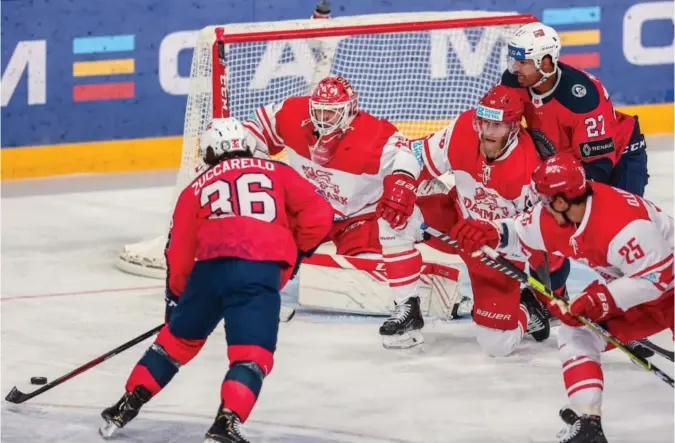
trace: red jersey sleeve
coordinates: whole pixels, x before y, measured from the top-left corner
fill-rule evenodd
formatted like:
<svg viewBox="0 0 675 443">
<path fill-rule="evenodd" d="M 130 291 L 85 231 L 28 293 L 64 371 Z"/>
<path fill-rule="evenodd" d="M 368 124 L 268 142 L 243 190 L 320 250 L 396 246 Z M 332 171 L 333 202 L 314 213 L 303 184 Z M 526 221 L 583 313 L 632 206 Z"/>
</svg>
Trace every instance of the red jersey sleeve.
<svg viewBox="0 0 675 443">
<path fill-rule="evenodd" d="M 289 166 L 283 167 L 286 210 L 296 243 L 299 250 L 306 252 L 316 247 L 326 238 L 332 227 L 334 211 L 331 205 L 322 197 L 314 186 Z"/>
<path fill-rule="evenodd" d="M 176 205 L 172 219 L 167 245 L 165 253 L 167 261 L 168 286 L 173 294 L 179 295 L 183 292 L 188 277 L 194 264 L 197 242 L 197 217 L 200 205 L 189 186 L 180 195 Z"/>
</svg>

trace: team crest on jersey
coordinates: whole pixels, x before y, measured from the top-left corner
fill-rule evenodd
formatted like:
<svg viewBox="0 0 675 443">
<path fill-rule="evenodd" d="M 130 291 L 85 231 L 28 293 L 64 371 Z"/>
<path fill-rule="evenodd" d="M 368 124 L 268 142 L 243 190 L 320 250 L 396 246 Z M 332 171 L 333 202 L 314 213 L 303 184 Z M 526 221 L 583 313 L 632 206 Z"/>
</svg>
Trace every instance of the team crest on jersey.
<svg viewBox="0 0 675 443">
<path fill-rule="evenodd" d="M 499 203 L 500 196 L 490 190 L 478 185 L 474 193 L 473 200 L 467 197 L 464 197 L 464 204 L 467 210 L 472 212 L 482 219 L 491 220 L 495 220 L 501 218 L 505 218 L 509 216 L 510 212 L 508 208 L 503 206 Z"/>
<path fill-rule="evenodd" d="M 580 98 L 584 97 L 587 93 L 586 89 L 583 85 L 579 84 L 574 84 L 572 88 L 572 93 L 575 97 Z"/>
<path fill-rule="evenodd" d="M 316 169 L 310 166 L 303 165 L 302 167 L 305 177 L 317 187 L 319 192 L 328 200 L 337 202 L 346 206 L 348 200 L 347 198 L 339 195 L 340 191 L 339 185 L 332 183 L 332 173 L 327 171 Z"/>
<path fill-rule="evenodd" d="M 483 185 L 487 185 L 491 178 L 491 173 L 493 166 L 484 162 L 483 161 L 481 175 Z"/>
</svg>

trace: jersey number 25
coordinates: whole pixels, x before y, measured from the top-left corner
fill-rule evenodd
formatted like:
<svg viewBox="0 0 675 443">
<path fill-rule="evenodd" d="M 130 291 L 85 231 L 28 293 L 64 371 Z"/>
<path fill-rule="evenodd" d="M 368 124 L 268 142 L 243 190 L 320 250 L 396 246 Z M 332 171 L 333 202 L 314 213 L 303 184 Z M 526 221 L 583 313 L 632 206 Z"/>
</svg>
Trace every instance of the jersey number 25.
<svg viewBox="0 0 675 443">
<path fill-rule="evenodd" d="M 237 178 L 233 184 L 223 180 L 216 181 L 204 187 L 201 192 L 200 201 L 202 207 L 210 204 L 212 217 L 232 216 L 234 215 L 247 216 L 268 222 L 274 221 L 277 216 L 276 202 L 272 196 L 265 191 L 265 189 L 274 189 L 271 179 L 263 173 L 246 173 Z M 252 190 L 252 186 L 257 186 L 261 191 Z M 234 196 L 232 191 L 234 186 Z"/>
</svg>

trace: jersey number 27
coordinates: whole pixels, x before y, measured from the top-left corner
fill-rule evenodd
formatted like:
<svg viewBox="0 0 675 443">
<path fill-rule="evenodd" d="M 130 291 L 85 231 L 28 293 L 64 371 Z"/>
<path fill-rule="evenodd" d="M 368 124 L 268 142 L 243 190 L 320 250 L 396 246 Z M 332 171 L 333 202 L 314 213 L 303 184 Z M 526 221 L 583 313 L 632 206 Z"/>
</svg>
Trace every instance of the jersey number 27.
<svg viewBox="0 0 675 443">
<path fill-rule="evenodd" d="M 272 196 L 265 191 L 265 189 L 273 190 L 273 185 L 271 179 L 263 173 L 246 173 L 237 178 L 233 184 L 223 180 L 216 181 L 204 187 L 201 192 L 200 201 L 202 207 L 209 205 L 212 213 L 210 217 L 214 218 L 234 215 L 247 216 L 268 222 L 274 221 L 277 216 L 276 202 Z M 257 187 L 262 190 L 252 190 L 252 187 Z"/>
</svg>

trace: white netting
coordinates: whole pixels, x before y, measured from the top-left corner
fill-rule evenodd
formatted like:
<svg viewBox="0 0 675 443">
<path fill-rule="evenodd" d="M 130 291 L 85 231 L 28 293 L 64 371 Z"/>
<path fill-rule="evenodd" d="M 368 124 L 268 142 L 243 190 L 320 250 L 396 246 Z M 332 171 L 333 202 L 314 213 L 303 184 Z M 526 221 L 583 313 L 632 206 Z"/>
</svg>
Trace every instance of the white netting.
<svg viewBox="0 0 675 443">
<path fill-rule="evenodd" d="M 231 116 L 244 119 L 257 107 L 280 101 L 289 96 L 306 95 L 320 79 L 327 75 L 342 75 L 351 82 L 359 95 L 358 107 L 378 117 L 388 119 L 409 137 L 419 137 L 440 129 L 461 112 L 474 106 L 483 94 L 498 81 L 506 66 L 506 41 L 514 29 L 533 18 L 503 13 L 469 11 L 465 12 L 391 14 L 341 18 L 329 20 L 307 20 L 239 25 L 223 25 L 228 41 L 245 40 L 227 44 L 225 57 Z M 200 33 L 193 57 L 184 131 L 182 160 L 175 191 L 176 197 L 193 178 L 199 136 L 212 116 L 212 48 L 216 35 L 214 26 L 203 29 Z M 125 270 L 144 275 L 163 277 L 164 261 L 162 250 L 148 251 L 163 243 L 156 239 L 152 245 L 147 242 L 126 246 L 117 264 Z M 402 30 L 387 28 L 385 33 L 377 30 L 384 24 L 391 27 L 396 22 Z M 431 29 L 409 31 L 412 23 Z"/>
</svg>

